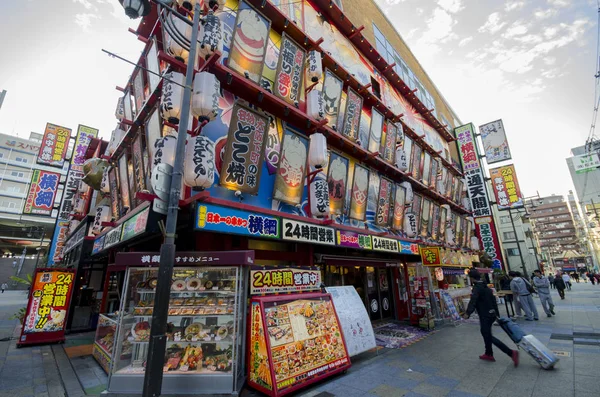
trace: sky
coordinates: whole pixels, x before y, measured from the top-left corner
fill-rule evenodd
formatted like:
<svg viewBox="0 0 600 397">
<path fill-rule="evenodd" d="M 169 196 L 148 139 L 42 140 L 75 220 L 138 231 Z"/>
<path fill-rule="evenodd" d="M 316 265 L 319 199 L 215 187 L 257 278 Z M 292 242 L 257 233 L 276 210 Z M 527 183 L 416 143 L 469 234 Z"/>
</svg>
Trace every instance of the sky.
<svg viewBox="0 0 600 397">
<path fill-rule="evenodd" d="M 503 119 L 522 190 L 526 196 L 536 195 L 566 194 L 572 185 L 565 158 L 570 156 L 570 148 L 584 144 L 589 132 L 593 108 L 596 67 L 597 3 L 592 0 L 376 0 L 417 57 L 440 91 L 463 122 L 472 122 L 476 127 L 490 121 Z M 125 85 L 133 68 L 129 64 L 102 53 L 103 48 L 133 61 L 138 59 L 143 45 L 127 29 L 136 27 L 139 21 L 131 21 L 124 14 L 117 0 L 0 1 L 0 84 L 0 88 L 8 91 L 0 115 L 0 132 L 28 138 L 30 131 L 43 132 L 46 121 L 76 130 L 78 123 L 97 128 L 106 140 L 116 125 L 114 113 L 119 93 L 114 87 Z"/>
</svg>

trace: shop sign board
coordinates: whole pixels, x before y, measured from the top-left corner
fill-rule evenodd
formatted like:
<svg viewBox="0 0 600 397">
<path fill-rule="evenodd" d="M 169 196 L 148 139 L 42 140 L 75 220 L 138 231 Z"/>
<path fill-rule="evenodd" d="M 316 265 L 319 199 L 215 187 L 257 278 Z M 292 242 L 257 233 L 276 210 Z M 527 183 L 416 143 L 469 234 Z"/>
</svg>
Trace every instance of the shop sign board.
<svg viewBox="0 0 600 397">
<path fill-rule="evenodd" d="M 145 232 L 149 214 L 151 208 L 147 207 L 147 208 L 141 211 L 137 214 L 131 217 L 125 221 L 122 225 L 122 234 L 120 240 L 122 242 L 130 239 L 144 232 Z"/>
<path fill-rule="evenodd" d="M 75 142 L 73 152 L 71 159 L 71 167 L 76 166 L 75 171 L 81 171 L 85 161 L 85 157 L 89 144 L 92 139 L 97 137 L 99 130 L 94 128 L 82 125 L 78 125 L 78 133 Z"/>
<path fill-rule="evenodd" d="M 273 294 L 278 293 L 320 291 L 321 281 L 321 272 L 317 267 L 310 268 L 261 268 L 251 269 L 250 274 L 250 295 Z"/>
<path fill-rule="evenodd" d="M 237 250 L 235 251 L 181 251 L 175 253 L 175 264 L 203 264 L 226 265 L 254 265 L 254 250 Z M 160 262 L 160 252 L 120 252 L 116 254 L 115 265 L 120 266 L 133 266 L 156 265 Z"/>
<path fill-rule="evenodd" d="M 481 135 L 487 163 L 490 164 L 512 159 L 511 154 L 502 121 L 501 119 L 479 126 L 479 130 Z"/>
<path fill-rule="evenodd" d="M 256 237 L 272 238 L 276 239 L 280 237 L 279 230 L 279 218 L 237 209 L 208 204 L 204 204 L 198 203 L 196 210 L 195 230 L 211 231 L 234 234 Z"/>
<path fill-rule="evenodd" d="M 337 240 L 337 245 L 350 248 L 361 249 L 365 249 L 369 250 L 372 249 L 372 245 L 371 236 L 369 235 L 354 232 L 342 230 L 337 230 L 336 234 Z"/>
<path fill-rule="evenodd" d="M 31 290 L 18 345 L 26 344 L 63 341 L 65 326 L 74 280 L 74 269 L 37 269 L 34 275 Z"/>
<path fill-rule="evenodd" d="M 69 228 L 69 222 L 59 220 L 56 224 L 50 249 L 48 257 L 48 266 L 52 266 L 62 260 L 63 251 L 65 242 Z"/>
<path fill-rule="evenodd" d="M 55 166 L 62 167 L 66 155 L 71 134 L 71 129 L 48 123 L 47 123 L 38 155 L 37 163 L 51 166 Z"/>
<path fill-rule="evenodd" d="M 501 249 L 498 237 L 496 231 L 495 223 L 493 217 L 489 216 L 490 217 L 481 217 L 475 218 L 475 223 L 477 235 L 479 236 L 482 244 L 482 249 L 489 255 L 493 262 L 492 264 L 492 268 L 497 269 L 503 269 L 502 262 Z"/>
<path fill-rule="evenodd" d="M 303 82 L 305 57 L 306 53 L 302 47 L 295 42 L 284 32 L 280 48 L 280 53 L 276 73 L 274 87 L 274 93 L 283 100 L 291 105 L 297 105 L 300 101 L 300 92 Z"/>
<path fill-rule="evenodd" d="M 422 262 L 424 266 L 438 266 L 442 265 L 442 262 L 440 248 L 438 247 L 420 246 L 420 250 Z"/>
<path fill-rule="evenodd" d="M 518 182 L 514 165 L 510 165 L 491 169 L 489 171 L 493 189 L 498 207 L 498 209 L 502 210 L 510 208 L 519 208 L 523 206 L 522 196 Z"/>
<path fill-rule="evenodd" d="M 397 240 L 383 237 L 372 236 L 373 250 L 377 251 L 381 251 L 399 253 L 399 245 Z"/>
<path fill-rule="evenodd" d="M 51 214 L 58 188 L 60 178 L 60 174 L 36 169 L 32 173 L 30 187 L 23 210 L 23 214 L 47 215 Z"/>
<path fill-rule="evenodd" d="M 343 330 L 343 334 L 348 353 L 350 357 L 369 350 L 376 347 L 376 342 L 374 333 L 370 319 L 363 303 L 354 286 L 341 286 L 337 287 L 327 287 L 326 290 L 332 297 L 335 308 Z"/>
<path fill-rule="evenodd" d="M 409 242 L 403 241 L 399 241 L 399 252 L 402 254 L 408 254 L 419 255 L 419 245 L 416 243 Z"/>
<path fill-rule="evenodd" d="M 111 230 L 105 234 L 104 244 L 103 249 L 106 249 L 119 243 L 121 240 L 122 229 L 122 225 L 119 225 Z"/>
<path fill-rule="evenodd" d="M 597 152 L 593 152 L 587 154 L 575 156 L 572 159 L 573 165 L 577 174 L 579 174 L 588 172 L 593 171 L 600 167 L 600 157 Z"/>
<path fill-rule="evenodd" d="M 291 241 L 321 244 L 335 246 L 335 229 L 329 227 L 316 225 L 297 221 L 283 218 L 282 221 L 282 239 Z"/>
<path fill-rule="evenodd" d="M 93 245 L 91 255 L 97 254 L 99 252 L 103 250 L 105 239 L 105 235 L 103 235 L 95 239 Z"/>
<path fill-rule="evenodd" d="M 69 239 L 65 242 L 63 250 L 63 255 L 70 251 L 80 243 L 84 240 L 86 234 L 87 226 L 86 222 L 84 220 L 73 235 L 71 235 Z"/>
</svg>

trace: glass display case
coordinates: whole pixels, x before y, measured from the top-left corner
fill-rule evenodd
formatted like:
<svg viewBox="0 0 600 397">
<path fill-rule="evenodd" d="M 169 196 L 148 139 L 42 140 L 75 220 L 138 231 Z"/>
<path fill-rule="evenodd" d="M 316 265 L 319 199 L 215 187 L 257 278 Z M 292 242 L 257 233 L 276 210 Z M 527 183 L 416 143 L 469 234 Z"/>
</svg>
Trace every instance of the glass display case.
<svg viewBox="0 0 600 397">
<path fill-rule="evenodd" d="M 175 267 L 171 287 L 167 333 L 167 344 L 164 364 L 162 393 L 188 394 L 193 393 L 213 394 L 232 393 L 242 387 L 243 381 L 245 306 L 246 292 L 242 266 L 197 266 L 193 267 Z M 108 388 L 109 392 L 122 393 L 139 393 L 142 388 L 149 343 L 150 329 L 158 271 L 155 267 L 132 267 L 127 269 L 118 323 L 118 330 Z"/>
<path fill-rule="evenodd" d="M 108 373 L 110 372 L 110 367 L 112 360 L 112 356 L 115 338 L 116 338 L 117 326 L 117 320 L 115 315 L 104 314 L 100 314 L 96 331 L 93 349 L 93 356 L 104 370 Z"/>
</svg>

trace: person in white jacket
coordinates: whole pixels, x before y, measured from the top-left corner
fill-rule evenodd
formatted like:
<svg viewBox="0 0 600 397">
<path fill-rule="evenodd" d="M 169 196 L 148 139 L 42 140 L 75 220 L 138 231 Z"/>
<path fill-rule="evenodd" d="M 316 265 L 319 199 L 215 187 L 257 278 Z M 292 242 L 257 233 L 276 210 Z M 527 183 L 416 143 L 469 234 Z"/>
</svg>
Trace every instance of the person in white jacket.
<svg viewBox="0 0 600 397">
<path fill-rule="evenodd" d="M 564 281 L 566 286 L 568 290 L 571 290 L 571 279 L 568 273 L 564 272 L 562 275 L 563 281 Z"/>
<path fill-rule="evenodd" d="M 540 300 L 543 308 L 548 317 L 552 317 L 552 315 L 555 315 L 554 309 L 554 305 L 550 293 L 550 283 L 547 277 L 543 276 L 540 270 L 535 270 L 534 273 L 533 284 L 537 289 Z"/>
</svg>

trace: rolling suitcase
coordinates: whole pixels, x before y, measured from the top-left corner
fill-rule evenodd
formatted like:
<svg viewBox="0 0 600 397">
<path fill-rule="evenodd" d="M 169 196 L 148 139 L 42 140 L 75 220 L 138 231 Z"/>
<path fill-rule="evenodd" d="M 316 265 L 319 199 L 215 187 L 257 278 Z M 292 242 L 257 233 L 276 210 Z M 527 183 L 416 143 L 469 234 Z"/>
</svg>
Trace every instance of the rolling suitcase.
<svg viewBox="0 0 600 397">
<path fill-rule="evenodd" d="M 528 353 L 542 368 L 547 369 L 552 369 L 559 360 L 554 353 L 539 341 L 535 336 L 531 335 L 525 335 L 517 345 Z"/>
<path fill-rule="evenodd" d="M 497 321 L 498 323 L 515 344 L 519 343 L 525 335 L 522 329 L 515 322 L 508 318 L 504 317 L 500 317 Z"/>
</svg>

